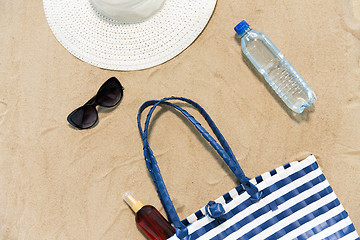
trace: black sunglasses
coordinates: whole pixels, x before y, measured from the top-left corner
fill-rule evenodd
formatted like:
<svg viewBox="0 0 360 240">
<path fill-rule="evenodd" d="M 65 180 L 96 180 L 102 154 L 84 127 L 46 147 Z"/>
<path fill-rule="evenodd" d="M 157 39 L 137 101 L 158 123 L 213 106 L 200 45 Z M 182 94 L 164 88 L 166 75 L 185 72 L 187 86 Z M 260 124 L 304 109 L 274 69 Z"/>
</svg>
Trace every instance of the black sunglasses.
<svg viewBox="0 0 360 240">
<path fill-rule="evenodd" d="M 108 108 L 113 107 L 118 104 L 121 100 L 123 95 L 123 88 L 121 84 L 116 77 L 112 77 L 105 82 L 100 88 L 95 96 L 82 106 L 73 111 L 67 118 L 68 122 L 73 126 L 80 129 L 87 129 L 95 125 L 98 120 L 98 112 L 96 106 L 100 106 Z"/>
</svg>

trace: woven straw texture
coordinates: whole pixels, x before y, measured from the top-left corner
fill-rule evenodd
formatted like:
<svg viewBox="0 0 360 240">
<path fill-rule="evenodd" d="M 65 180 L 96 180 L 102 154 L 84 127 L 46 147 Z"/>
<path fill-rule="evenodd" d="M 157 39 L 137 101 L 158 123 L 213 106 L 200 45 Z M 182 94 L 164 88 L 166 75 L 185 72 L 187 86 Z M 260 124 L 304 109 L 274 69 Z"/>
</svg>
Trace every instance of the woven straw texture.
<svg viewBox="0 0 360 240">
<path fill-rule="evenodd" d="M 131 24 L 123 24 L 120 22 L 104 16 L 97 11 L 88 0 L 43 0 L 45 14 L 51 29 L 57 39 L 71 54 L 84 61 L 100 68 L 115 70 L 137 70 L 149 68 L 165 62 L 176 56 L 188 47 L 198 36 L 202 32 L 209 20 L 214 10 L 217 0 L 166 0 L 163 7 L 159 12 L 149 19 L 141 23 Z"/>
<path fill-rule="evenodd" d="M 292 239 L 297 240 L 310 239 L 314 240 L 325 239 L 339 239 L 358 240 L 359 237 L 349 217 L 317 164 L 315 157 L 312 155 L 303 161 L 290 163 L 259 176 L 251 180 L 266 196 L 257 203 L 252 204 L 247 193 L 240 185 L 216 200 L 217 203 L 221 203 L 225 210 L 226 222 L 221 222 L 208 216 L 204 207 L 198 211 L 182 221 L 188 228 L 191 239 L 212 240 L 235 240 L 262 239 L 271 240 L 276 239 L 287 240 Z M 178 239 L 175 235 L 169 239 L 174 240 Z"/>
</svg>

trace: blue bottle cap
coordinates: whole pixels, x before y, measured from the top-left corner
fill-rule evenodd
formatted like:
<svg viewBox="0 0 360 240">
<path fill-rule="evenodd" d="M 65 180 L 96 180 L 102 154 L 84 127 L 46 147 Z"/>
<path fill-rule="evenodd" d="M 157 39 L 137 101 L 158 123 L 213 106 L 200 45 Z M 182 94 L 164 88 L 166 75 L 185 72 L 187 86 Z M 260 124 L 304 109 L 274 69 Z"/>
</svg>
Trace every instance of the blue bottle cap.
<svg viewBox="0 0 360 240">
<path fill-rule="evenodd" d="M 240 22 L 234 29 L 237 33 L 238 35 L 242 36 L 247 29 L 249 29 L 249 24 L 244 20 Z"/>
</svg>

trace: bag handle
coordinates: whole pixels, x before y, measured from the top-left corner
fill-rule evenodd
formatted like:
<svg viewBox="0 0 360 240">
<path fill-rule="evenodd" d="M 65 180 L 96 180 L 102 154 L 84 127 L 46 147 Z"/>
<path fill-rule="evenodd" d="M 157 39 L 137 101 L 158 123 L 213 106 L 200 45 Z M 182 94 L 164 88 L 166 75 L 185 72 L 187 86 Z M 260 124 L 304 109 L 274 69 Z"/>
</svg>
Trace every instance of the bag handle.
<svg viewBox="0 0 360 240">
<path fill-rule="evenodd" d="M 166 104 L 180 111 L 196 128 L 218 153 L 236 176 L 244 188 L 254 201 L 257 201 L 262 197 L 256 186 L 249 182 L 250 178 L 246 177 L 228 144 L 223 136 L 210 117 L 202 107 L 192 100 L 180 97 L 171 97 L 158 100 L 146 101 L 140 108 L 137 117 L 140 134 L 142 138 L 144 148 L 144 154 L 147 167 L 154 182 L 156 189 L 170 221 L 174 224 L 176 231 L 176 235 L 181 238 L 187 235 L 187 227 L 180 221 L 165 185 L 155 158 L 148 142 L 148 130 L 150 122 L 150 119 L 156 107 L 161 104 Z M 211 128 L 221 145 L 221 147 L 201 125 L 198 121 L 185 110 L 178 106 L 167 101 L 169 100 L 178 100 L 186 102 L 194 106 L 203 116 Z M 148 114 L 145 122 L 144 131 L 142 129 L 140 121 L 141 113 L 148 107 L 153 105 Z"/>
<path fill-rule="evenodd" d="M 230 147 L 225 139 L 211 118 L 207 113 L 200 105 L 189 99 L 176 97 L 173 97 L 161 100 L 156 100 L 148 101 L 142 105 L 139 111 L 138 120 L 139 125 L 140 133 L 143 136 L 142 128 L 141 127 L 139 118 L 142 111 L 148 107 L 156 104 L 150 114 L 151 115 L 156 106 L 162 103 L 173 107 L 178 110 L 182 113 L 188 118 L 190 117 L 195 120 L 200 128 L 201 126 L 191 115 L 181 108 L 176 105 L 165 101 L 168 100 L 181 100 L 186 102 L 194 106 L 201 114 L 205 119 L 209 125 L 223 148 L 224 151 L 228 154 L 235 166 L 234 168 L 230 167 L 239 180 L 245 177 L 244 173 L 240 167 Z M 206 132 L 208 131 L 203 131 L 203 133 L 207 133 L 207 136 L 203 136 L 211 143 L 216 144 L 216 141 L 212 139 L 213 141 L 208 140 L 208 138 L 213 138 Z M 147 129 L 145 129 L 146 133 L 145 134 L 147 135 Z M 149 118 L 148 122 L 150 121 L 150 115 Z M 223 155 L 219 153 L 221 157 Z M 147 141 L 147 136 L 146 138 Z"/>
</svg>

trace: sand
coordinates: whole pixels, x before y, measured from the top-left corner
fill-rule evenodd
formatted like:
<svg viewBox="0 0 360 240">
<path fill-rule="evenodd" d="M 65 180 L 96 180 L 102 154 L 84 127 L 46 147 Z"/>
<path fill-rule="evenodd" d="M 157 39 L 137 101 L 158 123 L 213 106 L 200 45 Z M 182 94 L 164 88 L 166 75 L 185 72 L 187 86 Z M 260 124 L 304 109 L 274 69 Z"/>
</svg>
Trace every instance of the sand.
<svg viewBox="0 0 360 240">
<path fill-rule="evenodd" d="M 352 1 L 319 1 L 219 0 L 214 14 L 205 30 L 189 48 L 177 57 L 164 64 L 147 70 L 132 72 L 108 71 L 94 67 L 75 58 L 61 46 L 51 32 L 44 15 L 41 1 L 1 1 L 0 3 L 0 43 L 1 47 L 0 80 L 0 239 L 25 239 L 29 240 L 50 239 L 146 239 L 135 226 L 133 214 L 122 200 L 122 194 L 129 190 L 144 203 L 153 205 L 164 212 L 146 168 L 136 121 L 137 110 L 144 101 L 176 95 L 190 98 L 201 104 L 209 113 L 227 139 L 244 171 L 251 178 L 289 162 L 304 159 L 311 153 L 316 156 L 325 175 L 359 231 L 360 227 L 360 127 L 360 22 L 353 17 L 360 12 L 352 10 Z M 184 218 L 237 185 L 235 178 L 212 149 L 181 116 L 163 107 L 152 123 L 150 142 L 179 215 Z M 234 37 L 233 27 L 242 19 L 246 19 L 253 28 L 266 33 L 316 92 L 318 101 L 301 115 L 292 114 L 243 58 L 240 47 Z M 65 120 L 69 113 L 92 97 L 104 81 L 113 75 L 124 85 L 124 97 L 120 105 L 112 111 L 99 110 L 100 120 L 96 127 L 85 131 L 74 130 Z M 198 118 L 193 109 L 186 108 Z"/>
</svg>

